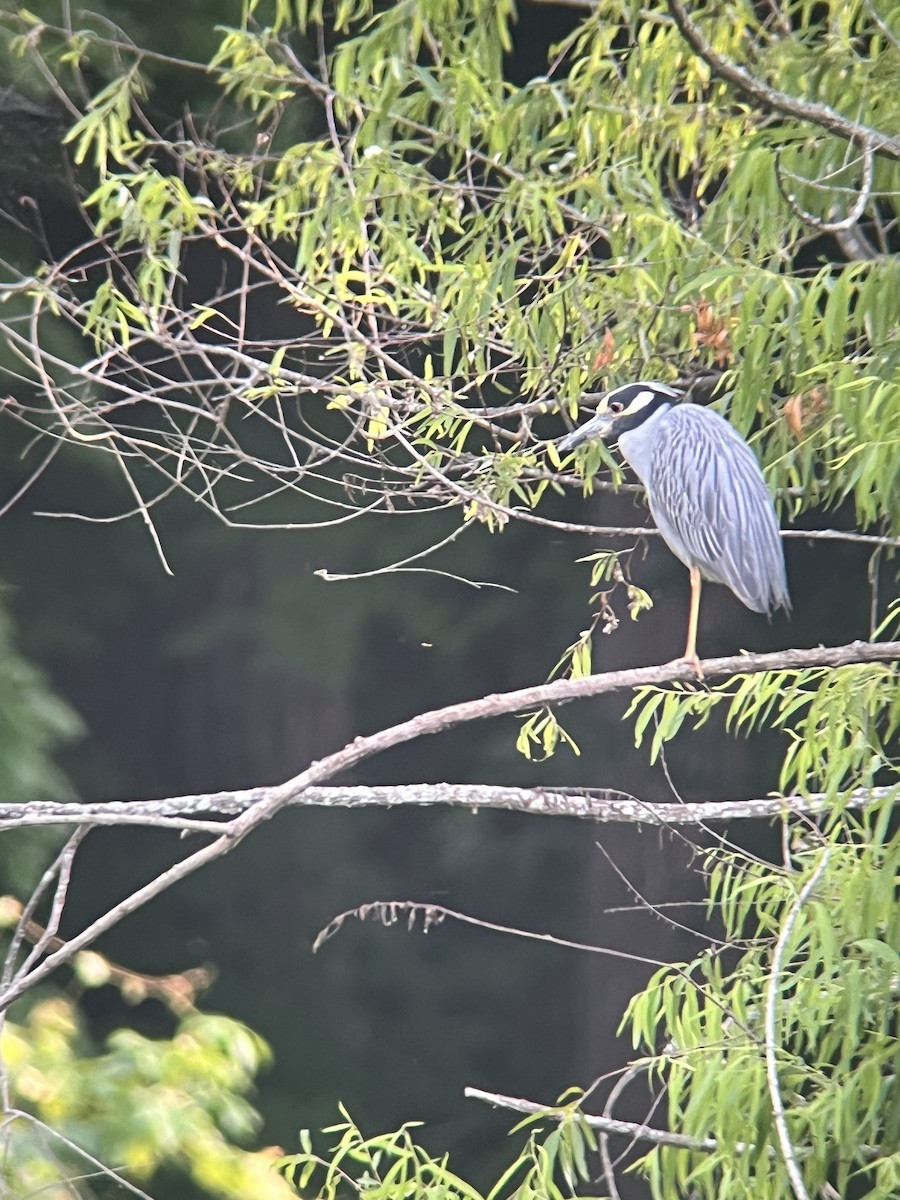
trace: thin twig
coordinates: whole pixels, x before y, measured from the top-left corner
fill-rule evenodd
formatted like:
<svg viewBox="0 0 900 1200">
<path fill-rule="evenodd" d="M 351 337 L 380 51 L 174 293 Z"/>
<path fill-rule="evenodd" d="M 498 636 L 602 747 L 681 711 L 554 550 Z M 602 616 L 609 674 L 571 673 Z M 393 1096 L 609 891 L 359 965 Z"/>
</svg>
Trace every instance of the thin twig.
<svg viewBox="0 0 900 1200">
<path fill-rule="evenodd" d="M 798 217 L 821 233 L 832 234 L 844 233 L 856 226 L 862 217 L 871 198 L 875 155 L 871 147 L 865 144 L 862 149 L 863 161 L 863 176 L 858 195 L 852 207 L 843 219 L 832 221 L 823 221 L 802 208 L 794 195 L 786 191 L 780 182 L 780 169 L 776 166 L 779 176 L 779 186 L 785 201 Z"/>
<path fill-rule="evenodd" d="M 45 926 L 33 943 L 33 948 L 16 972 L 16 976 L 25 974 L 34 962 L 40 959 L 49 945 L 55 942 L 68 894 L 69 885 L 77 851 L 88 831 L 88 826 L 79 826 L 68 840 L 58 858 L 58 877 L 50 913 Z M 26 938 L 28 935 L 28 925 L 32 923 L 26 920 L 23 928 Z"/>
<path fill-rule="evenodd" d="M 608 1117 L 580 1114 L 580 1119 L 592 1128 L 613 1135 L 618 1135 L 660 1146 L 666 1146 L 703 1153 L 714 1153 L 719 1149 L 718 1144 L 714 1139 L 706 1138 L 702 1139 L 658 1129 L 641 1123 L 625 1121 Z M 522 1099 L 489 1092 L 473 1087 L 465 1087 L 464 1097 L 478 1100 L 494 1106 L 529 1115 L 541 1115 L 558 1122 L 568 1119 L 572 1113 L 572 1105 L 559 1108 L 546 1106 Z M 737 1143 L 734 1148 L 738 1153 L 754 1149 L 749 1143 Z"/>
<path fill-rule="evenodd" d="M 315 953 L 339 932 L 351 918 L 363 921 L 373 918 L 386 926 L 396 924 L 403 915 L 410 930 L 417 920 L 421 921 L 424 932 L 448 919 L 497 933 L 537 941 L 566 949 L 612 957 L 655 967 L 665 967 L 671 965 L 664 961 L 625 951 L 563 938 L 553 934 L 536 932 L 508 926 L 469 915 L 438 904 L 405 900 L 369 902 L 338 914 L 318 933 L 312 945 Z"/>
<path fill-rule="evenodd" d="M 79 827 L 66 842 L 34 888 L 28 901 L 19 914 L 17 926 L 10 940 L 0 977 L 0 987 L 7 987 L 14 975 L 16 962 L 21 947 L 26 938 L 27 923 L 32 920 L 40 902 L 54 880 L 58 878 L 62 872 L 68 870 L 67 865 L 71 860 L 72 848 L 77 846 L 83 838 L 85 832 Z"/>
<path fill-rule="evenodd" d="M 103 1162 L 61 1132 L 27 1112 L 12 1108 L 5 1115 L 8 1121 L 20 1120 L 26 1122 L 60 1142 L 68 1149 L 93 1167 L 96 1176 L 112 1180 L 115 1184 L 142 1200 L 155 1200 L 147 1192 L 128 1180 L 126 1176 Z"/>
<path fill-rule="evenodd" d="M 606 1099 L 602 1116 L 606 1120 L 611 1120 L 614 1106 L 619 1097 L 634 1079 L 646 1071 L 648 1065 L 642 1061 L 631 1065 L 614 1084 Z M 615 1178 L 615 1171 L 609 1148 L 609 1131 L 600 1129 L 599 1150 L 605 1181 L 610 1194 L 609 1200 L 621 1200 Z"/>
<path fill-rule="evenodd" d="M 194 1009 L 197 994 L 209 988 L 215 980 L 215 969 L 208 965 L 186 969 L 182 972 L 163 975 L 155 975 L 139 972 L 120 965 L 95 951 L 96 971 L 105 982 L 117 988 L 130 1002 L 149 997 L 157 999 L 176 1015 L 182 1016 Z M 22 920 L 23 906 L 13 897 L 0 897 L 5 909 L 18 907 L 21 933 L 41 953 L 49 947 L 53 949 L 61 948 L 67 943 L 49 928 L 29 919 Z"/>
<path fill-rule="evenodd" d="M 783 963 L 789 941 L 801 912 L 826 870 L 831 854 L 830 846 L 823 854 L 819 863 L 797 896 L 789 911 L 775 946 L 770 974 L 766 985 L 764 1046 L 768 1087 L 779 1143 L 796 1200 L 810 1200 L 792 1143 L 778 1077 L 777 1058 L 777 1004 Z"/>
</svg>

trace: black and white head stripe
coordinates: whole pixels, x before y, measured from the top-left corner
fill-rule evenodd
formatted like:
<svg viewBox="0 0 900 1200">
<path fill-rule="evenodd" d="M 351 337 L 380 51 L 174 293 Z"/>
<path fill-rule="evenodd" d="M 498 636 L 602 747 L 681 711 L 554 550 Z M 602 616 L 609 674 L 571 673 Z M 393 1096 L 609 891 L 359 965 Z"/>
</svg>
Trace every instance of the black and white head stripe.
<svg viewBox="0 0 900 1200">
<path fill-rule="evenodd" d="M 623 433 L 636 428 L 661 408 L 671 406 L 681 400 L 681 393 L 665 384 L 654 381 L 640 381 L 618 387 L 605 394 L 600 400 L 594 417 L 560 441 L 558 448 L 564 454 L 593 438 L 613 441 Z"/>
<path fill-rule="evenodd" d="M 604 396 L 601 408 L 614 415 L 636 414 L 648 409 L 653 410 L 665 403 L 670 404 L 676 403 L 681 397 L 681 393 L 665 384 L 655 381 L 640 381 L 623 385 L 613 389 Z"/>
</svg>

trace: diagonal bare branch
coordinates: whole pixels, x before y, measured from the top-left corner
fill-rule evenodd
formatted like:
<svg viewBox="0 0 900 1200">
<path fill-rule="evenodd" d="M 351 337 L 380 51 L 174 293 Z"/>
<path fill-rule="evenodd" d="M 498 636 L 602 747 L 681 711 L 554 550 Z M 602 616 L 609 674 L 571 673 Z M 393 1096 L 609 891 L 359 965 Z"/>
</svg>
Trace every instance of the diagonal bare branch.
<svg viewBox="0 0 900 1200">
<path fill-rule="evenodd" d="M 697 55 L 705 61 L 716 76 L 729 83 L 761 107 L 817 126 L 840 138 L 854 142 L 865 151 L 900 160 L 900 136 L 883 132 L 849 118 L 823 103 L 804 99 L 784 93 L 751 74 L 748 70 L 717 52 L 692 19 L 681 0 L 667 0 L 669 10 L 681 34 Z"/>
<path fill-rule="evenodd" d="M 392 901 L 372 901 L 338 914 L 316 936 L 312 948 L 314 953 L 339 933 L 352 918 L 361 921 L 374 919 L 387 928 L 404 918 L 410 931 L 419 921 L 424 932 L 448 919 L 489 931 L 540 942 L 558 947 L 607 956 L 656 967 L 669 966 L 667 962 L 636 953 L 610 947 L 575 941 L 552 934 L 532 931 L 493 922 L 429 902 L 396 900 Z"/>
<path fill-rule="evenodd" d="M 536 706 L 564 703 L 619 691 L 674 682 L 698 683 L 693 666 L 679 660 L 664 665 L 609 672 L 577 679 L 567 679 L 454 704 L 422 714 L 368 736 L 360 736 L 340 750 L 313 763 L 301 773 L 262 794 L 254 805 L 221 827 L 221 836 L 176 864 L 129 895 L 0 993 L 0 1012 L 134 911 L 195 871 L 231 851 L 258 826 L 268 820 L 303 792 L 390 748 L 465 723 L 505 715 Z M 740 655 L 706 660 L 702 664 L 705 679 L 809 667 L 837 667 L 853 664 L 900 660 L 900 642 L 868 643 L 859 641 L 838 647 L 788 650 L 769 654 Z"/>
<path fill-rule="evenodd" d="M 612 1135 L 619 1135 L 658 1145 L 709 1153 L 716 1152 L 719 1144 L 712 1138 L 696 1138 L 655 1128 L 641 1123 L 620 1120 L 606 1116 L 579 1114 L 579 1119 L 593 1129 Z M 464 1097 L 482 1101 L 493 1106 L 529 1115 L 544 1115 L 551 1120 L 561 1121 L 572 1116 L 573 1106 L 556 1107 L 543 1105 L 526 1100 L 488 1092 L 472 1087 L 465 1087 Z M 740 1144 L 734 1148 L 741 1152 L 752 1149 L 750 1144 Z"/>
</svg>

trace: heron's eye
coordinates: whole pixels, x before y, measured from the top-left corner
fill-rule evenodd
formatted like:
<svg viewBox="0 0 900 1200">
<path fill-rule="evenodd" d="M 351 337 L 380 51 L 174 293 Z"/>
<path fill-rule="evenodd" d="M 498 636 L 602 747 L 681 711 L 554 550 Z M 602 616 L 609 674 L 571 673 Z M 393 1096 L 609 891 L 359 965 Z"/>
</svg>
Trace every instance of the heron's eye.
<svg viewBox="0 0 900 1200">
<path fill-rule="evenodd" d="M 611 413 L 616 415 L 622 413 L 625 407 L 623 402 L 617 400 L 609 403 L 608 409 Z"/>
</svg>

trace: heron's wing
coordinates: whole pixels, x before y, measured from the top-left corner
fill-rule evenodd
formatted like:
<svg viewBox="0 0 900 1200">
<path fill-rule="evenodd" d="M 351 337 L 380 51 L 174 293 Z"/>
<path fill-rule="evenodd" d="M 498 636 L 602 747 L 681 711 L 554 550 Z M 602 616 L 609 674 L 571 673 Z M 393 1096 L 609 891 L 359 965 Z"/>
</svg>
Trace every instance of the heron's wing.
<svg viewBox="0 0 900 1200">
<path fill-rule="evenodd" d="M 780 532 L 772 500 L 758 463 L 748 445 L 728 423 L 711 410 L 687 404 L 670 410 L 654 449 L 650 508 L 665 540 L 686 565 L 696 564 L 705 578 L 727 585 L 749 608 L 763 613 L 789 604 Z"/>
</svg>

